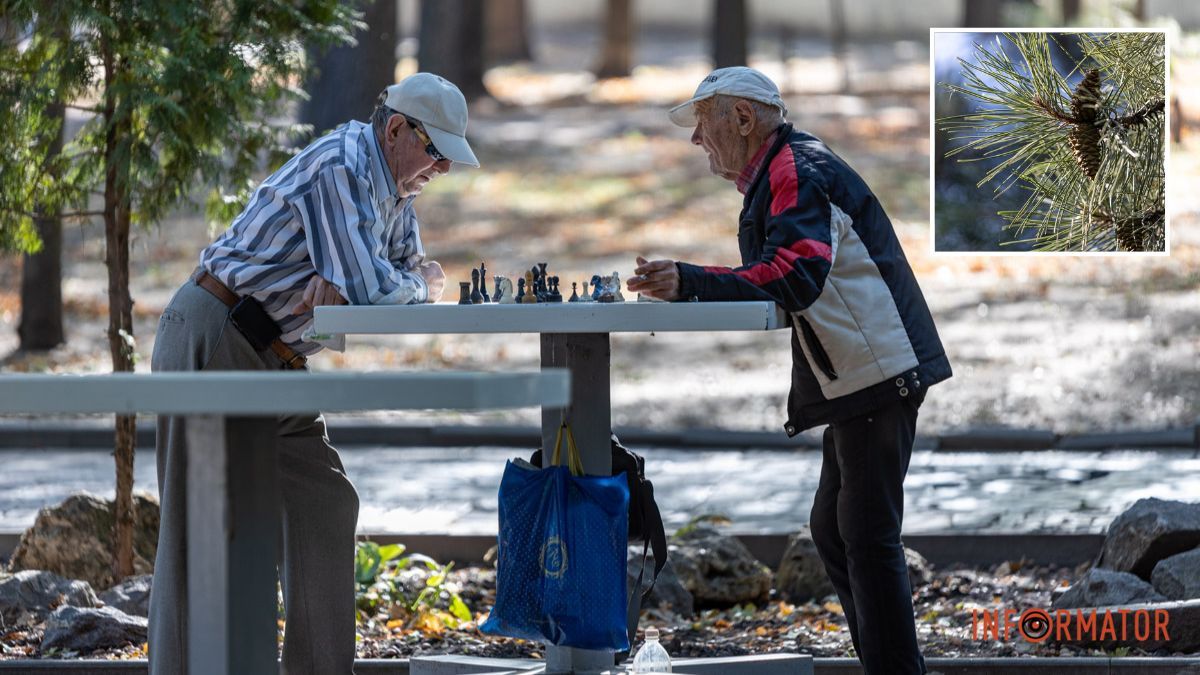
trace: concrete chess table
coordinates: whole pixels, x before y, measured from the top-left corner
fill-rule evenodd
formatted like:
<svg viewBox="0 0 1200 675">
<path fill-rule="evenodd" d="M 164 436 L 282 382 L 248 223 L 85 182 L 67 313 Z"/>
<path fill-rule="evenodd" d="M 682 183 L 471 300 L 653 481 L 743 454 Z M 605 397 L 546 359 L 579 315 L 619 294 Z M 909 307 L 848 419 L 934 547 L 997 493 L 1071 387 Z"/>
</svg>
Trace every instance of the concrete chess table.
<svg viewBox="0 0 1200 675">
<path fill-rule="evenodd" d="M 610 475 L 611 469 L 610 334 L 628 332 L 761 331 L 788 328 L 787 316 L 771 302 L 662 303 L 658 302 L 588 303 L 565 303 L 460 305 L 453 303 L 395 306 L 323 306 L 315 309 L 314 331 L 323 334 L 475 334 L 540 333 L 542 369 L 567 368 L 571 375 L 571 401 L 566 411 L 588 475 Z M 613 669 L 612 653 L 546 646 L 546 664 L 519 663 L 509 660 L 456 657 L 425 657 L 412 659 L 412 675 L 518 672 L 576 673 L 596 674 Z M 688 661 L 688 673 L 757 673 L 763 675 L 811 673 L 811 658 L 791 654 L 769 660 L 741 660 L 741 665 L 722 659 L 716 670 L 705 668 L 704 659 Z M 559 409 L 542 408 L 542 447 L 552 447 L 562 417 Z"/>
</svg>

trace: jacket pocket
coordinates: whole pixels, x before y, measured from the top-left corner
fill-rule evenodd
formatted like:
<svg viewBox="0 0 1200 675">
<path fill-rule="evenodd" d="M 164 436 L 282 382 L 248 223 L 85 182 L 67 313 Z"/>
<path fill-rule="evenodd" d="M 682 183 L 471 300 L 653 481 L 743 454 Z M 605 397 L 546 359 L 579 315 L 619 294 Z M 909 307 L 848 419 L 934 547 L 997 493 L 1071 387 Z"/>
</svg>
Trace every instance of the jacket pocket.
<svg viewBox="0 0 1200 675">
<path fill-rule="evenodd" d="M 803 316 L 795 315 L 799 322 L 803 337 L 816 365 L 829 380 L 836 380 L 838 376 L 830 358 L 821 343 L 811 325 Z"/>
</svg>

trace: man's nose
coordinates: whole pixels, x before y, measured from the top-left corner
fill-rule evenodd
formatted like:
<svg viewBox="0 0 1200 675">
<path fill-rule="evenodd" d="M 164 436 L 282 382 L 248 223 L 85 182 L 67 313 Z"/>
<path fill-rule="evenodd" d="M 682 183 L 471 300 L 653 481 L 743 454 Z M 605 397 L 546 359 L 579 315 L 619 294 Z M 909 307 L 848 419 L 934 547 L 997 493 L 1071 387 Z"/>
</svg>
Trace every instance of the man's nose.
<svg viewBox="0 0 1200 675">
<path fill-rule="evenodd" d="M 701 131 L 698 124 L 691 135 L 691 143 L 697 145 L 701 145 Z"/>
</svg>

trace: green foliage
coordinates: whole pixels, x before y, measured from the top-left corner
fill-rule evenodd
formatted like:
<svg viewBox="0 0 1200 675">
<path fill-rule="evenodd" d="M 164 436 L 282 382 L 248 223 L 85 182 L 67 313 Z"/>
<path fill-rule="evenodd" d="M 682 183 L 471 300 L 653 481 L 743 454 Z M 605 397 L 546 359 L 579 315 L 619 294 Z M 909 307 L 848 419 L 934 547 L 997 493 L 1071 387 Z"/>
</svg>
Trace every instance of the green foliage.
<svg viewBox="0 0 1200 675">
<path fill-rule="evenodd" d="M 976 44 L 974 62 L 959 58 L 965 83 L 941 85 L 982 104 L 977 111 L 940 118 L 939 124 L 959 144 L 946 152 L 947 157 L 961 155 L 960 161 L 986 161 L 991 167 L 977 187 L 990 182 L 999 194 L 1018 184 L 1028 195 L 1019 210 L 1000 212 L 1010 230 L 1042 251 L 1132 251 L 1163 250 L 1165 243 L 1165 123 L 1165 38 L 1160 32 L 1079 34 L 1079 58 L 1072 57 L 1053 34 L 1015 33 L 996 38 L 996 44 Z M 1076 63 L 1068 73 L 1061 73 L 1055 61 L 1056 49 Z M 1001 39 L 1014 46 L 1021 60 L 1010 59 Z M 1087 75 L 1073 86 L 1069 77 Z"/>
<path fill-rule="evenodd" d="M 356 601 L 359 622 L 368 622 L 381 613 L 394 619 L 399 615 L 406 615 L 418 623 L 429 615 L 436 616 L 439 624 L 454 627 L 472 620 L 472 613 L 461 597 L 450 585 L 448 576 L 453 567 L 453 562 L 443 565 L 428 556 L 415 553 L 405 555 L 406 546 L 399 544 L 382 546 L 370 541 L 356 542 L 355 561 L 355 574 L 358 590 Z M 428 574 L 417 589 L 403 573 L 415 567 L 424 567 Z"/>
<path fill-rule="evenodd" d="M 208 214 L 228 220 L 244 203 L 249 176 L 264 163 L 277 164 L 288 155 L 286 140 L 298 129 L 284 122 L 285 106 L 305 97 L 298 85 L 305 78 L 304 46 L 347 43 L 360 24 L 353 6 L 330 0 L 172 0 L 122 2 L 107 0 L 3 1 L 1 15 L 22 34 L 0 44 L 0 178 L 0 246 L 25 249 L 32 245 L 31 216 L 40 209 L 69 209 L 86 213 L 89 196 L 103 189 L 109 195 L 124 194 L 133 222 L 154 223 L 176 206 L 191 200 L 202 186 L 213 186 Z M 57 101 L 82 109 L 91 118 L 57 158 L 51 150 L 51 140 L 62 131 L 49 111 Z"/>
<path fill-rule="evenodd" d="M 728 525 L 733 522 L 728 516 L 721 514 L 701 514 L 692 518 L 674 533 L 673 537 L 682 537 L 689 534 L 705 524 L 717 526 Z"/>
</svg>

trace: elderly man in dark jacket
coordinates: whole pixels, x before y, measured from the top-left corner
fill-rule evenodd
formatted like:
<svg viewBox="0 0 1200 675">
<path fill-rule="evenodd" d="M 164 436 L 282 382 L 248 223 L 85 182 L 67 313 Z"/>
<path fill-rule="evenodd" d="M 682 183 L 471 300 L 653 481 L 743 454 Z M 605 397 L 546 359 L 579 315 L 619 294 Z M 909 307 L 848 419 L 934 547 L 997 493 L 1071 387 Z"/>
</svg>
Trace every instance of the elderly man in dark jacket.
<svg viewBox="0 0 1200 675">
<path fill-rule="evenodd" d="M 790 435 L 825 423 L 823 467 L 810 521 L 815 544 L 840 598 L 859 659 L 868 674 L 925 673 L 925 666 L 916 639 L 910 588 L 900 535 L 903 509 L 903 480 L 909 464 L 919 406 L 930 386 L 951 376 L 951 369 L 925 301 L 886 213 L 864 181 L 820 140 L 786 123 L 786 108 L 774 83 L 754 69 L 738 67 L 716 70 L 702 81 L 694 97 L 669 112 L 674 123 L 695 128 L 690 141 L 706 150 L 712 172 L 733 182 L 745 197 L 737 228 L 742 265 L 734 268 L 641 258 L 627 288 L 659 299 L 712 301 L 759 300 L 775 302 L 791 315 L 793 366 L 786 432 Z"/>
</svg>

